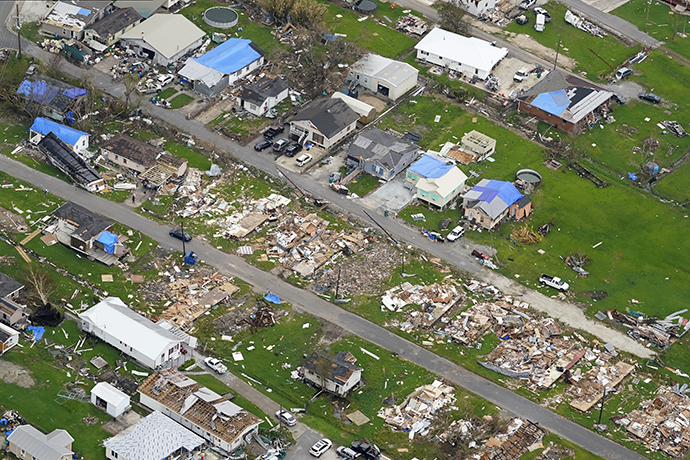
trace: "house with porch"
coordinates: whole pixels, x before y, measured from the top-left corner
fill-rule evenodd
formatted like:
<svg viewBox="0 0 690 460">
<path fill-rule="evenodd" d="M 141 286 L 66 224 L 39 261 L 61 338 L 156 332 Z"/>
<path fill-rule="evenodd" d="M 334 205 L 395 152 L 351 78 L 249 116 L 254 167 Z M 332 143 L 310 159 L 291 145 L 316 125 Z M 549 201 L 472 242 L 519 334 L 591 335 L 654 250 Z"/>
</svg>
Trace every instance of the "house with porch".
<svg viewBox="0 0 690 460">
<path fill-rule="evenodd" d="M 392 179 L 411 164 L 416 159 L 421 149 L 415 144 L 406 141 L 378 129 L 374 128 L 358 134 L 348 148 L 348 155 L 345 161 L 350 164 L 356 164 L 361 167 L 364 172 L 387 181 Z"/>
<path fill-rule="evenodd" d="M 361 382 L 363 369 L 355 365 L 356 359 L 350 352 L 343 351 L 336 354 L 332 354 L 327 352 L 317 351 L 313 352 L 301 368 L 305 380 L 314 385 L 338 396 L 345 396 Z"/>
<path fill-rule="evenodd" d="M 469 191 L 463 195 L 463 205 L 465 218 L 487 230 L 491 230 L 506 218 L 510 217 L 518 221 L 530 215 L 532 211 L 531 201 L 528 196 L 523 196 L 511 182 L 483 179 Z"/>
<path fill-rule="evenodd" d="M 468 176 L 452 162 L 426 153 L 406 171 L 405 184 L 407 188 L 415 188 L 415 199 L 440 209 L 444 209 L 457 198 L 463 188 Z"/>
<path fill-rule="evenodd" d="M 285 79 L 276 76 L 272 78 L 266 77 L 261 78 L 250 84 L 245 85 L 236 100 L 237 106 L 246 110 L 256 116 L 262 116 L 288 97 L 289 88 L 288 83 Z"/>
<path fill-rule="evenodd" d="M 325 98 L 313 102 L 293 117 L 290 123 L 290 135 L 301 144 L 312 143 L 323 149 L 328 150 L 347 136 L 355 131 L 360 116 L 341 99 Z"/>
</svg>

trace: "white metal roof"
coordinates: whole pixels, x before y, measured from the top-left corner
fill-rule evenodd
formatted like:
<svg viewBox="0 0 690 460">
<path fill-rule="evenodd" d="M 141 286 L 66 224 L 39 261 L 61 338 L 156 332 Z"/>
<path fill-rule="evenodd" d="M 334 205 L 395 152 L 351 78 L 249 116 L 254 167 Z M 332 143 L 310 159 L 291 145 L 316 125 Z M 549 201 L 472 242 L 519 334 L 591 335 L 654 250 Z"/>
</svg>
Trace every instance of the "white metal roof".
<svg viewBox="0 0 690 460">
<path fill-rule="evenodd" d="M 153 361 L 168 350 L 173 345 L 184 341 L 126 306 L 122 300 L 116 297 L 108 297 L 86 311 L 80 314 L 80 318 L 89 322 L 95 327 L 105 331 L 111 336 L 133 348 Z"/>
<path fill-rule="evenodd" d="M 415 49 L 427 52 L 485 71 L 490 72 L 496 64 L 502 60 L 508 53 L 507 49 L 493 46 L 489 42 L 473 37 L 466 37 L 438 28 L 433 28 L 415 47 Z"/>
<path fill-rule="evenodd" d="M 452 168 L 443 176 L 436 178 L 420 178 L 417 184 L 417 188 L 429 192 L 433 192 L 444 198 L 450 194 L 453 190 L 464 183 L 467 179 L 465 173 L 456 166 Z"/>
<path fill-rule="evenodd" d="M 223 78 L 224 74 L 221 72 L 205 65 L 191 58 L 188 58 L 184 66 L 178 73 L 191 81 L 200 81 L 205 85 L 210 88 L 214 86 Z"/>
<path fill-rule="evenodd" d="M 387 82 L 394 86 L 398 85 L 405 81 L 412 76 L 418 74 L 418 70 L 406 63 L 394 60 L 375 54 L 368 54 L 352 65 L 351 70 L 358 73 L 378 78 Z"/>
<path fill-rule="evenodd" d="M 181 448 L 191 451 L 205 443 L 204 439 L 158 411 L 155 411 L 149 415 L 133 427 L 118 435 L 103 442 L 106 447 L 117 453 L 119 457 L 129 460 L 149 460 L 166 458 Z"/>
<path fill-rule="evenodd" d="M 128 395 L 114 387 L 106 382 L 99 382 L 91 391 L 91 393 L 94 394 L 103 400 L 117 406 L 123 401 L 127 401 L 129 404 L 130 398 Z"/>
<path fill-rule="evenodd" d="M 8 438 L 9 443 L 18 447 L 38 460 L 60 460 L 66 455 L 72 455 L 72 451 L 65 447 L 72 442 L 73 438 L 65 430 L 56 430 L 50 435 L 45 435 L 31 425 L 23 425 L 14 429 Z"/>
<path fill-rule="evenodd" d="M 205 32 L 198 27 L 184 16 L 176 14 L 154 14 L 149 18 L 123 34 L 121 39 L 138 39 L 143 40 L 154 49 L 168 59 L 172 58 L 175 54 L 184 49 L 196 41 L 205 36 Z"/>
</svg>

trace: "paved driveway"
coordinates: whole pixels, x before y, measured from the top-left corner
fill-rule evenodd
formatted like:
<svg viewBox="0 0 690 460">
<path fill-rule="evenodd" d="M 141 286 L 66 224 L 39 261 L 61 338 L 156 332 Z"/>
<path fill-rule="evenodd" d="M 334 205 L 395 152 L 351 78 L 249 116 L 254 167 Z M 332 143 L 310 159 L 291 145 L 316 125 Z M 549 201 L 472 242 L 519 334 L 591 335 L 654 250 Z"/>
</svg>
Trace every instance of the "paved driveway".
<svg viewBox="0 0 690 460">
<path fill-rule="evenodd" d="M 413 200 L 415 192 L 404 187 L 405 180 L 404 178 L 406 173 L 402 172 L 392 180 L 384 184 L 374 191 L 365 197 L 357 199 L 360 205 L 373 210 L 378 210 L 381 214 L 385 211 L 390 211 L 397 213 L 409 204 Z"/>
</svg>

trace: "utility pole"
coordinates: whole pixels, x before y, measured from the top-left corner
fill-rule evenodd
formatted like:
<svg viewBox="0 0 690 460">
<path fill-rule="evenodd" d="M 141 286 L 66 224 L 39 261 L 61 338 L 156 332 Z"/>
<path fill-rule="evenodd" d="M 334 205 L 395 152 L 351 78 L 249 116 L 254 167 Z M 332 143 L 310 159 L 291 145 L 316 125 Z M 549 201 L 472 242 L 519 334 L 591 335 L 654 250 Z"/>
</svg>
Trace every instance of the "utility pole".
<svg viewBox="0 0 690 460">
<path fill-rule="evenodd" d="M 559 35 L 559 40 L 556 52 L 556 57 L 555 57 L 553 70 L 555 71 L 556 70 L 557 62 L 561 45 L 561 38 Z"/>
<path fill-rule="evenodd" d="M 606 387 L 604 387 L 603 392 L 601 403 L 600 412 L 597 425 L 601 425 L 601 421 L 603 412 L 604 405 L 606 394 Z"/>
<path fill-rule="evenodd" d="M 185 236 L 183 222 L 184 219 L 182 218 L 180 222 L 181 226 L 182 235 L 183 253 L 183 255 L 186 255 L 186 253 Z"/>
<path fill-rule="evenodd" d="M 17 32 L 18 44 L 18 56 L 20 60 L 22 57 L 21 45 L 21 41 L 20 28 L 21 28 L 19 14 L 19 4 L 17 1 L 16 8 Z"/>
<path fill-rule="evenodd" d="M 339 265 L 338 276 L 337 275 L 336 288 L 334 301 L 338 299 L 339 289 L 340 280 L 341 276 L 342 265 L 343 264 Z"/>
<path fill-rule="evenodd" d="M 404 276 L 405 268 L 405 261 L 404 252 L 401 252 L 402 258 L 401 276 Z"/>
</svg>

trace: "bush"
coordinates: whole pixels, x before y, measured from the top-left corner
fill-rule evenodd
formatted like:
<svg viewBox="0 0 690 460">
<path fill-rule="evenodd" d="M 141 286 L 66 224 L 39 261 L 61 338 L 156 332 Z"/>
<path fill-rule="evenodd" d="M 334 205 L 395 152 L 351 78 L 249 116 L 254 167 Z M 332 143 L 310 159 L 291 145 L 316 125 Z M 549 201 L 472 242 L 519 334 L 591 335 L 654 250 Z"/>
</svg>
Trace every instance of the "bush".
<svg viewBox="0 0 690 460">
<path fill-rule="evenodd" d="M 190 359 L 177 368 L 181 371 L 184 371 L 188 369 L 194 365 L 195 363 L 195 359 L 193 358 Z"/>
</svg>

